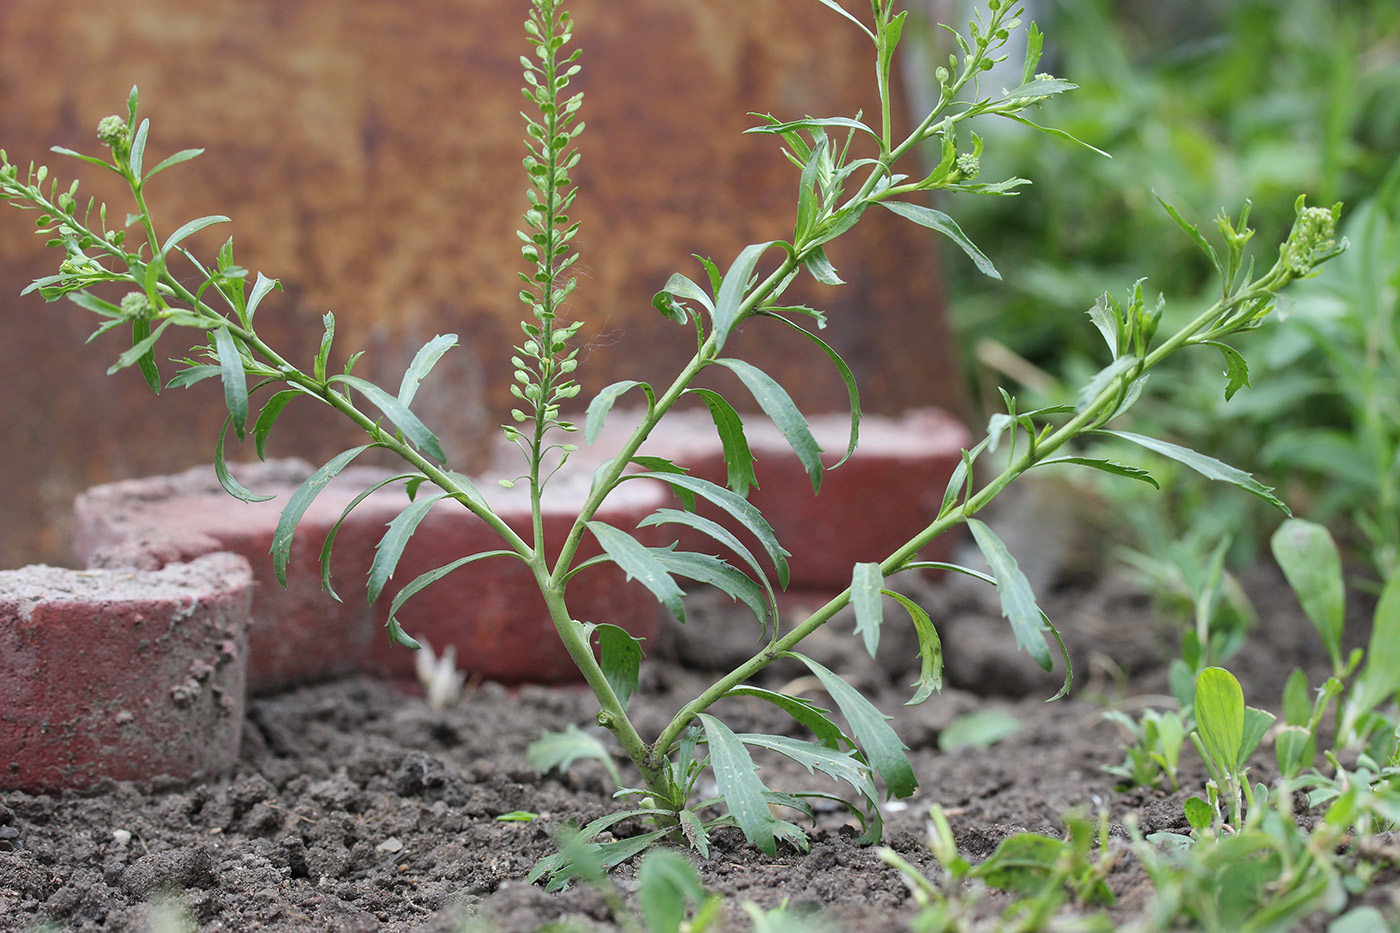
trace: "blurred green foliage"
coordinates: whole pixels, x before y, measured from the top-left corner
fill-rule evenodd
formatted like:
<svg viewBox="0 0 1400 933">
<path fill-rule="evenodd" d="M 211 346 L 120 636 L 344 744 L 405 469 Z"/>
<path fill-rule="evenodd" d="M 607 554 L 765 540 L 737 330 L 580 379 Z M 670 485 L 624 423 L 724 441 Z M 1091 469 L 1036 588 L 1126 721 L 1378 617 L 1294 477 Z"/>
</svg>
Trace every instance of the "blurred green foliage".
<svg viewBox="0 0 1400 933">
<path fill-rule="evenodd" d="M 997 384 L 1033 394 L 1046 405 L 1060 401 L 1102 364 L 1098 337 L 1084 313 L 1105 289 L 1119 295 L 1139 278 L 1168 297 L 1164 326 L 1213 285 L 1210 268 L 1155 201 L 1158 194 L 1204 230 L 1221 210 L 1232 214 L 1249 197 L 1258 243 L 1277 242 L 1293 221 L 1293 196 L 1303 190 L 1315 204 L 1371 205 L 1347 229 L 1354 241 L 1365 223 L 1370 245 L 1302 287 L 1287 318 L 1250 337 L 1253 387 L 1225 401 L 1221 358 L 1206 348 L 1174 357 L 1133 412 L 1134 424 L 1227 461 L 1258 467 L 1260 450 L 1268 463 L 1260 475 L 1300 513 L 1336 524 L 1382 576 L 1394 571 L 1400 516 L 1373 513 L 1395 505 L 1400 429 L 1400 335 L 1395 306 L 1400 277 L 1400 182 L 1375 196 L 1387 174 L 1400 172 L 1400 5 L 1391 0 L 1213 0 L 1209 2 L 1058 0 L 1029 11 L 1054 38 L 1050 65 L 1080 88 L 1044 105 L 1045 120 L 1112 154 L 1112 160 L 1051 144 L 1017 126 L 1003 126 L 983 169 L 994 175 L 1028 175 L 1041 181 L 1016 199 L 958 199 L 961 226 L 1007 273 L 1006 283 L 990 283 L 959 263 L 950 263 L 950 308 L 976 381 L 975 396 L 998 409 Z M 1156 555 L 1182 537 L 1209 547 L 1229 535 L 1235 564 L 1258 557 L 1278 518 L 1249 497 L 1232 496 L 1163 462 L 1147 464 L 1164 481 L 1162 494 L 1093 478 L 1129 527 L 1125 542 Z"/>
</svg>

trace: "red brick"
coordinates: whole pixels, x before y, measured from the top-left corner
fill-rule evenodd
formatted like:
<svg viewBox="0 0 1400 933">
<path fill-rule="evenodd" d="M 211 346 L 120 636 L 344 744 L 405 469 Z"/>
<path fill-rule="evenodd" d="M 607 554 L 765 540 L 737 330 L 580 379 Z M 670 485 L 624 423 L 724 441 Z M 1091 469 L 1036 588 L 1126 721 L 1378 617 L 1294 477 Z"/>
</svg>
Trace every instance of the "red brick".
<svg viewBox="0 0 1400 933">
<path fill-rule="evenodd" d="M 898 418 L 867 416 L 861 421 L 858 450 L 844 464 L 823 474 L 820 495 L 813 495 L 810 477 L 777 429 L 763 416 L 744 416 L 745 428 L 759 484 L 747 499 L 764 514 L 783 546 L 790 551 L 790 590 L 830 593 L 849 586 L 854 563 L 883 560 L 935 519 L 946 484 L 972 438 L 960 423 L 939 409 L 915 409 Z M 728 482 L 723 450 L 709 415 L 704 410 L 674 414 L 655 428 L 641 452 L 670 459 L 689 468 L 691 473 L 720 484 Z M 826 465 L 833 465 L 844 455 L 849 438 L 849 416 L 838 414 L 816 416 L 808 420 Z M 618 447 L 637 414 L 620 411 L 612 417 L 603 437 L 587 453 L 594 460 L 602 460 Z M 717 546 L 710 538 L 670 526 L 682 549 L 711 551 Z M 944 537 L 920 552 L 927 559 L 948 559 L 952 542 Z M 702 513 L 718 518 L 716 511 L 702 508 Z M 747 541 L 753 540 L 726 521 Z"/>
<path fill-rule="evenodd" d="M 0 788 L 40 791 L 87 787 L 101 779 L 146 780 L 161 776 L 182 780 L 211 777 L 227 769 L 236 759 L 244 710 L 247 621 L 253 581 L 247 562 L 232 554 L 215 554 L 155 571 L 73 570 L 36 566 L 0 573 L 0 763 Z"/>
<path fill-rule="evenodd" d="M 148 567 L 222 549 L 248 557 L 257 579 L 250 635 L 249 690 L 263 692 L 360 670 L 410 677 L 414 666 L 413 653 L 390 644 L 383 628 L 392 597 L 420 574 L 471 553 L 504 547 L 499 538 L 464 508 L 442 502 L 420 523 L 380 601 L 372 608 L 365 603 L 365 577 L 386 526 L 407 503 L 401 485 L 377 492 L 358 506 L 338 531 L 332 556 L 333 586 L 345 602 L 337 603 L 322 591 L 318 554 L 327 535 L 355 494 L 391 474 L 371 468 L 349 468 L 320 494 L 301 521 L 293 542 L 285 590 L 276 580 L 268 553 L 281 508 L 311 467 L 296 460 L 241 466 L 234 472 L 248 488 L 276 499 L 248 504 L 226 495 L 208 469 L 94 488 L 77 499 L 78 558 L 95 565 Z M 409 600 L 399 617 L 408 634 L 425 636 L 437 650 L 455 644 L 461 669 L 479 677 L 507 682 L 552 682 L 575 679 L 578 673 L 556 636 L 530 571 L 513 558 L 491 558 L 461 568 Z M 619 624 L 644 638 L 654 632 L 658 604 L 641 586 L 624 586 L 620 570 L 607 564 L 581 572 L 569 585 L 570 607 L 578 619 Z M 549 485 L 545 505 L 545 538 L 558 548 L 587 492 L 587 470 L 561 474 Z M 596 517 L 626 530 L 666 500 L 664 487 L 631 482 L 612 495 Z M 477 481 L 482 493 L 518 534 L 530 535 L 529 499 L 524 489 L 505 490 L 491 477 Z M 656 533 L 646 530 L 639 536 L 649 543 Z"/>
</svg>

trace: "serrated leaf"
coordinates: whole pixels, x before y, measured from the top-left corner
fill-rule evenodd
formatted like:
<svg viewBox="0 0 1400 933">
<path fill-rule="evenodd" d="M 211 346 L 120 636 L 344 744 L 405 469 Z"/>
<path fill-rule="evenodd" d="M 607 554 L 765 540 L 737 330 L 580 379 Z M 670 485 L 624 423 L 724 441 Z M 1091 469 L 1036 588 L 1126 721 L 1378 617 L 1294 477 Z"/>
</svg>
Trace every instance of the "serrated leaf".
<svg viewBox="0 0 1400 933">
<path fill-rule="evenodd" d="M 236 480 L 228 470 L 224 450 L 224 438 L 233 416 L 228 416 L 220 430 L 216 442 L 214 461 L 214 469 L 221 486 L 232 496 L 246 502 L 268 501 L 276 497 L 272 495 L 260 495 L 253 493 Z"/>
<path fill-rule="evenodd" d="M 741 685 L 730 690 L 724 697 L 748 696 L 763 700 L 776 706 L 811 731 L 824 746 L 837 750 L 844 744 L 854 747 L 854 742 L 848 737 L 825 715 L 826 711 L 808 700 L 749 685 Z"/>
<path fill-rule="evenodd" d="M 824 470 L 820 455 L 821 449 L 812 435 L 807 421 L 778 382 L 757 367 L 744 361 L 733 358 L 716 360 L 718 364 L 733 371 L 747 387 L 762 410 L 773 422 L 797 456 L 810 478 L 814 494 L 819 492 Z"/>
<path fill-rule="evenodd" d="M 600 668 L 625 711 L 631 696 L 638 688 L 640 664 L 644 654 L 639 641 L 624 629 L 612 624 L 604 623 L 597 625 L 594 631 L 600 654 Z"/>
<path fill-rule="evenodd" d="M 1154 192 L 1154 196 L 1170 216 L 1210 259 L 1214 267 L 1223 275 L 1224 269 L 1214 248 L 1194 224 L 1190 224 L 1174 207 Z"/>
<path fill-rule="evenodd" d="M 685 623 L 685 616 L 682 591 L 664 565 L 650 549 L 641 544 L 629 534 L 600 521 L 587 521 L 587 526 L 607 554 L 624 572 L 629 579 L 635 579 L 650 590 L 673 616 L 681 623 Z"/>
<path fill-rule="evenodd" d="M 437 493 L 430 495 L 420 496 L 412 501 L 390 522 L 386 531 L 376 546 L 376 550 L 368 575 L 367 594 L 370 604 L 377 600 L 394 572 L 410 537 L 435 504 L 449 497 L 446 493 Z"/>
<path fill-rule="evenodd" d="M 333 375 L 327 381 L 331 383 L 342 383 L 356 389 L 381 411 L 415 446 L 439 463 L 446 462 L 446 457 L 436 436 L 401 402 L 371 382 L 348 374 Z"/>
<path fill-rule="evenodd" d="M 701 398 L 709 410 L 722 446 L 727 469 L 727 486 L 739 496 L 746 497 L 751 488 L 758 485 L 753 469 L 754 459 L 744 433 L 742 419 L 731 405 L 719 394 L 709 389 L 695 388 L 686 391 Z"/>
<path fill-rule="evenodd" d="M 789 554 L 779 543 L 771 527 L 758 510 L 746 500 L 722 486 L 684 473 L 652 472 L 632 474 L 625 478 L 646 478 L 660 480 L 699 496 L 714 504 L 735 519 L 757 539 L 774 565 L 779 585 L 785 589 L 789 579 L 789 569 L 786 559 Z"/>
<path fill-rule="evenodd" d="M 213 335 L 218 356 L 226 404 L 236 435 L 240 441 L 244 439 L 248 408 L 248 392 L 246 375 L 238 346 L 227 325 L 214 329 Z"/>
<path fill-rule="evenodd" d="M 802 264 L 817 282 L 825 285 L 836 286 L 846 284 L 839 276 L 834 266 L 830 261 L 823 250 L 819 247 L 807 255 Z"/>
<path fill-rule="evenodd" d="M 340 453 L 310 475 L 290 497 L 280 516 L 273 535 L 269 553 L 273 556 L 274 569 L 277 580 L 284 587 L 287 583 L 287 567 L 290 549 L 296 527 L 307 510 L 327 484 L 358 456 L 367 450 L 381 445 L 367 444 Z"/>
<path fill-rule="evenodd" d="M 968 518 L 967 524 L 994 577 L 1001 601 L 1003 615 L 1010 623 L 1019 646 L 1029 654 L 1044 671 L 1052 670 L 1052 663 L 1044 634 L 1047 629 L 1029 582 L 1004 544 L 986 524 L 976 519 Z"/>
<path fill-rule="evenodd" d="M 1085 466 L 1105 472 L 1142 481 L 1156 488 L 1161 487 L 1148 470 L 1103 459 L 1073 456 L 1064 456 L 1044 460 L 1037 462 L 1036 467 L 1059 463 L 1071 463 Z"/>
<path fill-rule="evenodd" d="M 864 645 L 869 655 L 874 658 L 877 652 L 883 615 L 882 610 L 883 575 L 879 563 L 861 562 L 854 565 L 850 590 L 850 601 L 856 619 L 855 633 L 863 638 Z"/>
<path fill-rule="evenodd" d="M 594 444 L 601 432 L 608 414 L 611 410 L 617 398 L 631 389 L 640 386 L 647 390 L 649 404 L 652 398 L 651 387 L 645 383 L 633 380 L 625 380 L 611 384 L 600 391 L 590 402 L 587 408 L 585 423 L 585 439 L 588 444 Z"/>
<path fill-rule="evenodd" d="M 884 594 L 898 601 L 907 611 L 915 628 L 919 643 L 919 651 L 921 666 L 919 678 L 912 686 L 918 686 L 914 696 L 906 702 L 906 706 L 918 705 L 924 702 L 935 692 L 941 692 L 943 661 L 941 641 L 936 628 L 927 612 L 907 597 L 895 591 L 885 590 Z"/>
<path fill-rule="evenodd" d="M 721 350 L 733 327 L 737 324 L 744 299 L 748 291 L 749 281 L 762 254 L 778 241 L 770 241 L 746 246 L 736 258 L 723 279 L 717 296 L 713 312 L 713 319 L 716 355 Z"/>
<path fill-rule="evenodd" d="M 711 765 L 718 787 L 718 792 L 738 827 L 750 843 L 771 857 L 777 854 L 775 831 L 780 823 L 769 809 L 765 786 L 758 776 L 756 767 L 741 740 L 724 724 L 710 714 L 700 713 L 698 717 L 705 731 Z"/>
<path fill-rule="evenodd" d="M 836 750 L 824 745 L 787 736 L 756 734 L 742 734 L 737 737 L 746 745 L 767 749 L 782 755 L 802 766 L 810 774 L 818 771 L 838 781 L 844 781 L 865 798 L 873 808 L 878 804 L 878 794 L 870 768 L 850 750 Z"/>
<path fill-rule="evenodd" d="M 174 246 L 178 244 L 191 235 L 211 225 L 219 223 L 230 222 L 231 218 L 221 215 L 209 215 L 189 222 L 177 229 L 166 241 L 160 251 L 160 256 L 166 256 Z"/>
<path fill-rule="evenodd" d="M 457 344 L 458 338 L 456 334 L 436 335 L 418 350 L 403 376 L 397 397 L 406 409 L 410 407 L 420 384 L 446 352 Z"/>
<path fill-rule="evenodd" d="M 572 723 L 567 725 L 564 732 L 546 731 L 526 748 L 526 763 L 537 773 L 543 775 L 556 768 L 563 774 L 578 759 L 596 760 L 602 763 L 615 784 L 622 786 L 621 774 L 611 753 L 597 737 L 583 731 Z"/>
<path fill-rule="evenodd" d="M 762 583 L 758 583 L 741 570 L 712 555 L 687 551 L 674 551 L 668 548 L 652 548 L 651 552 L 668 572 L 716 588 L 733 600 L 738 600 L 748 606 L 766 634 L 774 617 L 773 604 L 773 593 L 766 578 L 755 568 L 755 574 Z"/>
<path fill-rule="evenodd" d="M 288 389 L 279 392 L 270 397 L 261 410 L 253 428 L 253 434 L 257 456 L 261 460 L 265 460 L 265 445 L 270 431 L 283 410 L 291 400 L 302 394 L 300 390 Z"/>
<path fill-rule="evenodd" d="M 506 550 L 494 550 L 474 554 L 460 558 L 421 574 L 397 592 L 391 602 L 386 623 L 391 629 L 391 637 L 395 631 L 403 632 L 397 621 L 397 614 L 409 599 L 425 588 L 462 566 L 484 559 L 498 556 L 519 557 L 515 552 Z M 328 561 L 331 539 L 329 535 L 322 554 L 323 578 L 323 587 L 338 601 L 329 585 Z M 421 647 L 412 638 L 405 641 L 395 638 L 397 642 L 412 649 Z M 341 522 L 356 503 L 352 503 L 341 516 Z M 339 520 L 331 531 L 332 536 L 340 525 Z M 395 477 L 393 481 L 403 477 Z"/>
<path fill-rule="evenodd" d="M 1291 516 L 1291 512 L 1284 503 L 1272 494 L 1272 488 L 1264 486 L 1247 473 L 1215 459 L 1187 448 L 1154 438 L 1123 431 L 1103 429 L 1096 433 L 1119 438 L 1138 445 L 1180 463 L 1213 480 L 1227 482 L 1255 495 Z"/>
<path fill-rule="evenodd" d="M 800 654 L 793 653 L 821 682 L 848 722 L 853 737 L 869 763 L 881 776 L 890 795 L 897 797 L 906 797 L 913 793 L 918 783 L 905 752 L 906 748 L 889 723 L 887 717 L 858 691 L 837 675 L 813 659 Z"/>
<path fill-rule="evenodd" d="M 1206 341 L 1206 343 L 1220 350 L 1226 361 L 1226 367 L 1227 385 L 1225 391 L 1225 399 L 1229 402 L 1240 388 L 1245 388 L 1250 386 L 1247 362 L 1241 354 L 1229 345 L 1216 341 Z"/>
<path fill-rule="evenodd" d="M 973 261 L 980 272 L 995 279 L 1001 279 L 1001 275 L 989 259 L 963 232 L 950 216 L 937 210 L 908 202 L 885 200 L 878 203 L 895 213 L 923 226 L 946 236 L 958 245 Z"/>
<path fill-rule="evenodd" d="M 1334 673 L 1342 668 L 1341 642 L 1345 618 L 1345 590 L 1339 551 L 1326 527 L 1297 518 L 1286 520 L 1271 537 L 1271 550 L 1304 611 L 1319 633 L 1332 662 Z"/>
</svg>

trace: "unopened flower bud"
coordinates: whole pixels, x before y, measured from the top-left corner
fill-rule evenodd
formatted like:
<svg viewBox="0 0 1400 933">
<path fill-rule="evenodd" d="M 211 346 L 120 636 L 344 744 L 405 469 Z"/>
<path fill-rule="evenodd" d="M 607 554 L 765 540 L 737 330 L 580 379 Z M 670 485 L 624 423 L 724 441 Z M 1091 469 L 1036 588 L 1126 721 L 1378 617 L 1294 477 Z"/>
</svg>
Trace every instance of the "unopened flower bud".
<svg viewBox="0 0 1400 933">
<path fill-rule="evenodd" d="M 133 319 L 146 317 L 150 315 L 152 307 L 147 294 L 140 292 L 130 292 L 122 298 L 120 305 L 121 311 L 124 317 Z"/>
<path fill-rule="evenodd" d="M 115 114 L 102 118 L 98 125 L 97 134 L 100 141 L 105 145 L 112 148 L 116 151 L 123 151 L 128 147 L 130 137 L 129 128 L 125 119 Z"/>
<path fill-rule="evenodd" d="M 1294 226 L 1280 251 L 1283 263 L 1294 276 L 1307 275 L 1317 263 L 1319 254 L 1327 252 L 1335 246 L 1336 218 L 1334 211 L 1318 207 L 1302 207 L 1300 203 Z"/>
<path fill-rule="evenodd" d="M 978 157 L 970 153 L 964 153 L 957 156 L 954 166 L 955 173 L 961 179 L 973 179 L 980 173 L 980 161 Z"/>
</svg>

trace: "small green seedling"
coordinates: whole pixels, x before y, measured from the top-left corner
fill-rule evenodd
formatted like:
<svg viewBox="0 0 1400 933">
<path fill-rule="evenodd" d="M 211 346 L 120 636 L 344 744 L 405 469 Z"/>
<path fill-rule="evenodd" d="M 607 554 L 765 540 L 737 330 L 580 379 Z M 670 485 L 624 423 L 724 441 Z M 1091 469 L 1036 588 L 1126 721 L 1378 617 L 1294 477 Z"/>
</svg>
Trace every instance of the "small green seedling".
<svg viewBox="0 0 1400 933">
<path fill-rule="evenodd" d="M 1242 689 L 1237 679 L 1227 670 L 1211 666 L 1197 676 L 1194 710 L 1197 726 L 1190 736 L 1210 774 L 1208 811 L 1202 808 L 1200 798 L 1192 798 L 1197 804 L 1188 804 L 1187 816 L 1193 827 L 1199 831 L 1213 825 L 1218 832 L 1222 825 L 1221 804 L 1228 808 L 1229 823 L 1240 826 L 1246 801 L 1250 808 L 1255 806 L 1255 792 L 1249 787 L 1247 762 L 1275 720 L 1275 716 L 1265 711 L 1245 706 Z"/>
<path fill-rule="evenodd" d="M 1181 750 L 1193 725 L 1189 708 L 1184 711 L 1172 710 L 1160 711 L 1147 709 L 1137 721 L 1121 710 L 1105 711 L 1104 717 L 1120 726 L 1133 741 L 1124 746 L 1126 754 L 1124 762 L 1118 765 L 1104 766 L 1103 770 L 1122 779 L 1122 787 L 1158 787 L 1164 777 L 1169 783 L 1172 791 L 1179 790 L 1178 773 Z"/>
</svg>

